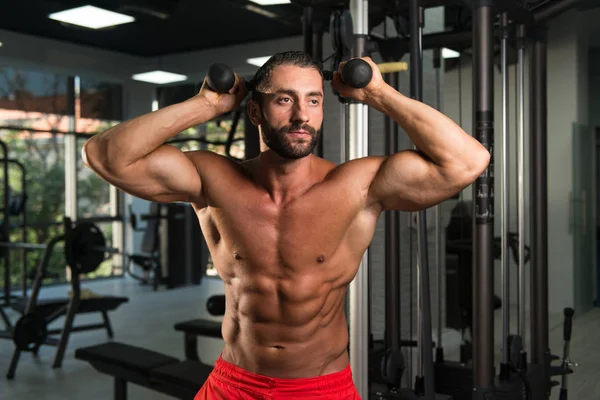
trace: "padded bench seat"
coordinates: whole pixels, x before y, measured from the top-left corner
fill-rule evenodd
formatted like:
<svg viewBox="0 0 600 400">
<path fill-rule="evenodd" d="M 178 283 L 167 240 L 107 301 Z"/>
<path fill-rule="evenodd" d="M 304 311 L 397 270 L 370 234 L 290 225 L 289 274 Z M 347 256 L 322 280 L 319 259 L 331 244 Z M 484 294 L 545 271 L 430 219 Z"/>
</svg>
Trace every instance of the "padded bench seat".
<svg viewBox="0 0 600 400">
<path fill-rule="evenodd" d="M 186 360 L 200 361 L 197 351 L 197 337 L 202 336 L 222 339 L 221 322 L 201 319 L 195 319 L 177 323 L 174 326 L 174 330 L 184 332 L 184 351 Z"/>
<path fill-rule="evenodd" d="M 95 297 L 87 298 L 82 298 L 78 310 L 78 314 L 88 313 L 103 312 L 113 311 L 117 309 L 120 305 L 129 301 L 129 298 L 125 297 L 113 296 L 99 296 Z"/>
<path fill-rule="evenodd" d="M 40 315 L 46 318 L 54 314 L 56 315 L 51 321 L 65 314 L 66 314 L 69 301 L 69 298 L 50 298 L 48 299 L 38 299 L 35 306 L 35 311 Z M 27 307 L 28 303 L 28 299 L 19 299 L 11 305 L 13 309 L 21 314 L 25 314 Z"/>
<path fill-rule="evenodd" d="M 126 384 L 131 382 L 177 398 L 188 399 L 193 398 L 214 367 L 197 362 L 189 361 L 181 362 L 179 359 L 150 350 L 117 342 L 108 342 L 108 343 L 77 349 L 74 358 L 88 362 L 98 371 L 115 378 L 115 400 L 125 400 L 127 395 Z"/>
<path fill-rule="evenodd" d="M 175 330 L 180 331 L 198 336 L 202 336 L 218 338 L 222 338 L 222 333 L 221 329 L 222 323 L 219 321 L 215 321 L 200 319 L 195 319 L 177 323 L 173 326 Z"/>
</svg>

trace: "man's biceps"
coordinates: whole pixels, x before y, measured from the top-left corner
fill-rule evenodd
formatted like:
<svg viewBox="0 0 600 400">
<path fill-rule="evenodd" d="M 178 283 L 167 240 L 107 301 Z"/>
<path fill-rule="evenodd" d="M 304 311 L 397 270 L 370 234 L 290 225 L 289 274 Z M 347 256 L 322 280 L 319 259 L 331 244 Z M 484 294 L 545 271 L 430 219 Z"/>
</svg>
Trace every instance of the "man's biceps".
<svg viewBox="0 0 600 400">
<path fill-rule="evenodd" d="M 196 192 L 201 190 L 201 178 L 197 170 L 192 163 L 179 166 L 178 169 L 174 164 L 172 170 L 162 171 L 161 178 L 164 186 L 171 189 L 172 191 L 190 193 Z"/>
</svg>

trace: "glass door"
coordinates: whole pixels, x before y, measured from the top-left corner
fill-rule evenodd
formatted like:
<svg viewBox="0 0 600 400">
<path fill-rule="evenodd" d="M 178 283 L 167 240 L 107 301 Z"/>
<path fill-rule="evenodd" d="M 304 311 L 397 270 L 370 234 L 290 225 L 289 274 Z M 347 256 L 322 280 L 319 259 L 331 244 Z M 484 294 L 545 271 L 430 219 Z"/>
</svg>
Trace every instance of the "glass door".
<svg viewBox="0 0 600 400">
<path fill-rule="evenodd" d="M 588 126 L 575 123 L 573 127 L 573 188 L 571 196 L 571 223 L 573 236 L 574 254 L 574 285 L 575 301 L 574 305 L 576 312 L 580 314 L 592 308 L 594 304 L 594 268 L 595 220 L 593 216 L 593 205 L 594 197 L 593 182 L 595 169 L 594 162 L 595 139 L 592 131 Z"/>
</svg>

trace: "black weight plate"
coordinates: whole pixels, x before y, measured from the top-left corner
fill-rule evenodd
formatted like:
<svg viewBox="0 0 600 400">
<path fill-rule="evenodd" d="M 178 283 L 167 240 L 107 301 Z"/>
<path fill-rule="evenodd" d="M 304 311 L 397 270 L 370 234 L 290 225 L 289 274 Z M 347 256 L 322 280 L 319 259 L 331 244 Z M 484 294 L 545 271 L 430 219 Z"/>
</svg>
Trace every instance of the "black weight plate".
<svg viewBox="0 0 600 400">
<path fill-rule="evenodd" d="M 105 251 L 101 249 L 106 248 L 106 240 L 101 230 L 93 223 L 84 221 L 76 224 L 74 228 L 69 232 L 65 241 L 65 255 L 67 263 L 74 272 L 82 274 L 90 273 L 96 270 L 105 259 Z"/>
<path fill-rule="evenodd" d="M 42 345 L 46 339 L 48 333 L 46 323 L 43 317 L 39 314 L 34 313 L 30 313 L 22 316 L 16 323 L 13 334 L 13 340 L 17 348 L 22 351 L 34 351 Z"/>
</svg>

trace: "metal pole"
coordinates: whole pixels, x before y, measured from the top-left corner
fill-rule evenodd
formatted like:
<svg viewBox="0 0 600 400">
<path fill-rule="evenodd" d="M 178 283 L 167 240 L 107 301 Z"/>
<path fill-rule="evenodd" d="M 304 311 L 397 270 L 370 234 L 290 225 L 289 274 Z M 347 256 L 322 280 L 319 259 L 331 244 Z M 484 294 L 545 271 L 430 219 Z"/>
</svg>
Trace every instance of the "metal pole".
<svg viewBox="0 0 600 400">
<path fill-rule="evenodd" d="M 531 259 L 530 263 L 531 275 L 530 279 L 531 289 L 531 363 L 544 366 L 544 376 L 548 377 L 547 365 L 549 361 L 548 313 L 548 251 L 547 228 L 547 94 L 547 60 L 546 33 L 544 28 L 539 28 L 532 37 L 533 41 L 531 59 L 530 81 L 531 87 L 530 92 L 531 118 L 530 139 L 531 153 L 531 204 L 536 206 L 532 207 L 531 218 Z"/>
<path fill-rule="evenodd" d="M 3 241 L 10 241 L 10 223 L 9 200 L 10 185 L 9 184 L 9 149 L 5 142 L 0 141 L 0 147 L 2 147 L 4 157 L 2 161 L 3 177 L 3 190 L 4 194 L 3 199 L 3 222 L 1 226 L 2 230 Z M 5 248 L 4 255 L 4 302 L 7 306 L 11 301 L 11 274 L 10 251 Z"/>
<path fill-rule="evenodd" d="M 400 270 L 399 223 L 399 212 L 392 210 L 385 213 L 385 297 L 385 348 L 391 350 L 395 351 L 400 349 L 400 337 L 401 331 L 400 327 L 401 313 L 400 302 L 401 290 Z M 389 156 L 395 154 L 399 149 L 398 142 L 399 128 L 397 123 L 389 116 L 385 116 L 384 120 L 386 133 L 385 154 Z M 391 87 L 398 89 L 399 85 L 399 72 L 387 74 L 386 79 Z"/>
<path fill-rule="evenodd" d="M 424 387 L 424 394 L 427 399 L 435 399 L 435 382 L 433 360 L 433 347 L 431 315 L 430 280 L 428 250 L 426 210 L 420 210 L 418 214 L 417 236 L 418 240 L 418 274 L 418 278 L 419 300 L 418 305 L 420 310 L 419 314 L 420 318 L 418 343 L 420 351 L 418 355 L 421 364 L 418 372 L 423 379 Z M 423 97 L 422 82 L 422 43 L 424 20 L 424 10 L 419 5 L 419 0 L 411 0 L 409 4 L 410 26 L 410 76 L 411 96 L 418 101 L 422 101 Z"/>
<path fill-rule="evenodd" d="M 518 256 L 519 280 L 518 335 L 522 338 L 522 343 L 526 342 L 525 316 L 526 304 L 526 296 L 525 243 L 525 194 L 524 169 L 525 161 L 524 157 L 525 153 L 525 96 L 524 92 L 525 80 L 525 25 L 519 25 L 517 29 L 518 65 L 518 91 L 517 96 L 518 102 L 518 125 L 517 158 L 517 174 L 518 184 L 517 188 L 518 198 Z"/>
<path fill-rule="evenodd" d="M 347 161 L 349 156 L 348 152 L 349 148 L 348 144 L 349 138 L 349 119 L 348 121 L 349 113 L 349 103 L 341 103 L 340 106 L 340 159 L 340 163 L 343 163 Z"/>
<path fill-rule="evenodd" d="M 508 154 L 509 116 L 508 111 L 509 105 L 508 82 L 508 65 L 507 61 L 508 41 L 508 13 L 502 13 L 501 18 L 501 59 L 502 81 L 502 137 L 501 141 L 502 153 L 502 171 L 500 204 L 501 212 L 500 219 L 501 231 L 500 235 L 501 249 L 500 255 L 502 276 L 502 336 L 501 359 L 500 379 L 507 380 L 510 378 L 509 355 L 509 346 L 508 341 L 510 325 L 510 272 L 509 257 L 507 257 L 507 242 L 509 231 L 509 211 L 508 207 L 509 197 L 509 192 L 508 165 L 509 159 Z"/>
<path fill-rule="evenodd" d="M 64 137 L 65 146 L 65 215 L 75 221 L 78 219 L 77 194 L 77 163 L 78 157 L 77 138 L 75 134 Z M 80 78 L 77 76 L 68 77 L 68 97 L 69 130 L 77 133 L 77 121 L 80 116 L 80 106 L 79 102 L 80 96 Z"/>
<path fill-rule="evenodd" d="M 304 51 L 309 54 L 311 58 L 317 62 L 322 69 L 322 60 L 323 56 L 322 54 L 323 44 L 322 29 L 315 29 L 315 25 L 314 10 L 312 6 L 305 6 L 303 13 L 303 27 L 304 47 Z M 323 132 L 318 136 L 318 141 L 314 151 L 317 156 L 323 157 Z"/>
<path fill-rule="evenodd" d="M 323 29 L 319 28 L 313 31 L 313 50 L 312 57 L 318 64 L 320 68 L 323 68 L 322 60 L 323 58 Z M 324 157 L 324 134 L 325 128 L 323 125 L 322 128 L 321 133 L 318 138 L 318 142 L 316 148 L 316 154 L 320 157 Z"/>
<path fill-rule="evenodd" d="M 369 348 L 367 344 L 369 335 L 368 316 L 369 311 L 368 306 L 369 287 L 368 282 L 368 250 L 366 250 L 356 275 L 349 287 L 350 362 L 358 393 L 361 398 L 367 399 L 369 392 L 368 376 L 369 354 Z M 350 160 L 368 156 L 368 107 L 364 104 L 350 104 L 349 109 L 349 120 L 350 132 L 348 140 Z M 369 30 L 368 23 L 368 0 L 350 0 L 350 9 L 353 21 L 353 26 L 355 37 L 355 46 L 353 50 L 353 57 L 361 57 L 364 51 L 366 39 Z"/>
<path fill-rule="evenodd" d="M 69 135 L 64 137 L 64 147 L 65 153 L 64 158 L 65 180 L 65 217 L 69 218 L 74 222 L 78 220 L 77 176 L 77 163 L 79 156 L 79 150 L 77 144 L 77 135 Z M 77 122 L 80 117 L 80 78 L 77 76 L 70 76 L 67 83 L 68 91 L 67 96 L 67 100 L 69 120 L 69 131 L 77 132 Z M 67 281 L 71 281 L 73 278 L 72 270 L 66 265 L 65 272 Z"/>
<path fill-rule="evenodd" d="M 303 27 L 304 47 L 304 51 L 308 53 L 312 58 L 313 54 L 313 8 L 310 6 L 305 6 L 303 10 Z"/>
<path fill-rule="evenodd" d="M 419 9 L 418 0 L 409 0 L 409 18 L 410 36 L 409 40 L 410 56 L 410 93 L 412 98 L 418 100 L 422 100 L 422 56 L 421 51 L 422 41 L 422 37 L 420 33 Z M 421 246 L 421 236 L 424 231 L 419 227 L 422 217 L 418 212 L 416 230 L 417 234 L 416 275 L 417 318 L 417 358 L 415 378 L 415 392 L 419 397 L 424 396 L 425 392 L 424 379 L 423 362 L 422 302 L 421 280 L 420 267 L 421 269 L 420 255 L 423 248 Z"/>
<path fill-rule="evenodd" d="M 442 339 L 443 339 L 442 331 L 443 323 L 442 311 L 443 301 L 442 302 L 443 270 L 442 265 L 444 261 L 442 234 L 442 215 L 441 205 L 435 205 L 435 236 L 436 247 L 435 251 L 436 261 L 437 293 L 437 334 L 436 357 L 436 362 L 443 362 L 444 356 Z M 441 111 L 441 70 L 442 64 L 441 49 L 434 49 L 433 61 L 435 73 L 435 103 L 437 111 Z"/>
<path fill-rule="evenodd" d="M 21 289 L 23 298 L 27 300 L 28 273 L 27 275 L 27 257 L 28 249 L 21 249 L 20 253 L 21 263 Z M 27 213 L 27 200 L 24 198 L 23 210 L 21 214 L 21 224 L 22 222 L 21 231 L 21 241 L 26 242 L 28 238 Z M 22 195 L 27 195 L 27 180 L 26 169 L 23 163 L 22 163 L 17 160 L 10 160 L 10 162 L 19 168 L 21 175 L 21 191 Z"/>
<path fill-rule="evenodd" d="M 319 66 L 322 70 L 323 66 L 323 44 L 324 26 L 324 22 L 320 19 L 316 21 L 313 20 L 313 43 L 312 56 L 314 60 Z"/>
<path fill-rule="evenodd" d="M 473 346 L 474 399 L 479 400 L 487 399 L 494 390 L 494 340 L 493 295 L 494 290 L 493 275 L 494 268 L 493 249 L 494 221 L 494 166 L 493 161 L 494 117 L 493 23 L 494 14 L 490 2 L 483 0 L 479 0 L 473 7 L 473 79 L 474 135 L 490 152 L 492 157 L 486 170 L 475 181 L 473 187 L 473 211 L 474 215 L 473 256 L 474 281 Z"/>
</svg>

